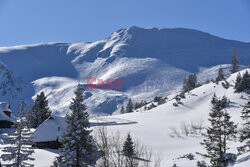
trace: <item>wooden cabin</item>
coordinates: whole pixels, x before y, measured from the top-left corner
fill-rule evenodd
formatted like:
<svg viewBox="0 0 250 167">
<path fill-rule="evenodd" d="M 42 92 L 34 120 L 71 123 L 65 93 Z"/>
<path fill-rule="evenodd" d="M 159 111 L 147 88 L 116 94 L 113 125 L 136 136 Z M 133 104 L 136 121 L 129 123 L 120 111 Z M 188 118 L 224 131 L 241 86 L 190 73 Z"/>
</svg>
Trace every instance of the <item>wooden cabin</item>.
<svg viewBox="0 0 250 167">
<path fill-rule="evenodd" d="M 0 102 L 0 128 L 11 128 L 11 127 L 14 123 L 15 122 L 15 118 L 12 114 L 12 113 L 9 103 L 5 102 Z"/>
<path fill-rule="evenodd" d="M 64 117 L 54 116 L 52 115 L 39 126 L 34 132 L 32 137 L 33 137 L 34 146 L 35 146 L 39 148 L 48 148 L 57 149 L 61 146 L 60 139 L 61 141 L 61 136 L 64 131 L 66 127 L 65 119 Z"/>
</svg>

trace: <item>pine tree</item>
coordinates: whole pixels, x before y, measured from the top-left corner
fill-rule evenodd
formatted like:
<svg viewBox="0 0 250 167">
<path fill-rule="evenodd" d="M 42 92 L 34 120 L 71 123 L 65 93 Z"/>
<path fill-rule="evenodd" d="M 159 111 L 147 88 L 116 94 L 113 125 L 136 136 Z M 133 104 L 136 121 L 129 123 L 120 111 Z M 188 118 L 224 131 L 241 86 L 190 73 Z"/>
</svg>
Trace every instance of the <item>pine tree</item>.
<svg viewBox="0 0 250 167">
<path fill-rule="evenodd" d="M 28 118 L 27 116 L 29 124 L 32 128 L 36 128 L 37 127 L 47 119 L 51 114 L 51 112 L 48 105 L 48 101 L 43 91 L 38 95 L 37 96 L 35 102 L 32 108 L 33 109 L 28 110 L 28 114 L 27 112 Z"/>
<path fill-rule="evenodd" d="M 183 94 L 189 91 L 189 90 L 187 82 L 187 78 L 184 78 L 182 85 L 182 88 L 181 93 L 183 93 Z"/>
<path fill-rule="evenodd" d="M 224 163 L 225 165 L 226 163 L 226 150 L 228 149 L 227 145 L 227 141 L 235 137 L 236 131 L 236 126 L 231 120 L 230 122 L 230 117 L 228 113 L 224 110 L 228 102 L 227 98 L 225 96 L 221 99 L 220 99 L 215 95 L 214 95 L 211 102 L 212 106 L 211 111 L 209 114 L 209 118 L 210 126 L 206 129 L 206 133 L 202 135 L 206 138 L 201 143 L 201 145 L 203 145 L 207 152 L 206 154 L 200 154 L 203 156 L 210 159 L 210 162 L 212 166 L 217 167 L 222 167 Z"/>
<path fill-rule="evenodd" d="M 249 91 L 250 89 L 250 76 L 248 72 L 247 70 L 243 75 L 243 76 L 242 78 L 240 73 L 239 72 L 236 78 L 235 86 L 234 89 L 235 87 L 235 92 L 241 92 L 247 90 Z"/>
<path fill-rule="evenodd" d="M 128 113 L 133 112 L 133 104 L 131 98 L 130 98 L 127 104 L 126 109 L 127 114 Z"/>
<path fill-rule="evenodd" d="M 240 68 L 239 63 L 237 55 L 237 52 L 235 48 L 234 51 L 231 64 L 231 73 L 234 73 L 239 71 L 239 66 Z"/>
<path fill-rule="evenodd" d="M 225 79 L 224 72 L 223 73 L 223 68 L 220 66 L 218 70 L 218 75 L 216 79 L 217 82 L 222 80 Z"/>
<path fill-rule="evenodd" d="M 208 167 L 205 161 L 197 161 L 196 167 Z"/>
<path fill-rule="evenodd" d="M 242 83 L 242 78 L 240 73 L 238 73 L 236 78 L 235 87 L 234 85 L 235 91 L 236 92 L 241 92 L 243 90 Z"/>
<path fill-rule="evenodd" d="M 194 89 L 197 85 L 197 79 L 196 74 L 192 74 L 190 75 L 189 76 L 188 81 L 190 89 L 190 90 Z"/>
<path fill-rule="evenodd" d="M 25 115 L 26 116 L 27 124 L 29 128 L 35 127 L 35 124 L 36 122 L 34 118 L 35 117 L 34 110 L 33 111 L 32 107 L 31 105 L 28 109 L 28 110 Z"/>
<path fill-rule="evenodd" d="M 219 104 L 219 100 L 216 95 L 214 95 L 211 102 L 212 106 L 211 111 L 209 114 L 209 118 L 210 126 L 206 129 L 206 133 L 202 135 L 205 137 L 205 138 L 201 144 L 202 145 L 203 145 L 207 152 L 207 154 L 202 154 L 202 156 L 203 156 L 210 159 L 211 166 L 220 167 L 223 161 L 223 155 L 222 148 L 223 150 L 222 140 L 222 136 L 221 125 L 222 127 L 221 121 L 222 117 L 221 108 Z"/>
<path fill-rule="evenodd" d="M 137 109 L 141 107 L 140 104 L 141 103 L 136 102 L 135 105 L 134 109 L 136 110 Z"/>
<path fill-rule="evenodd" d="M 237 130 L 235 129 L 237 129 L 237 125 L 232 121 L 231 122 L 231 117 L 227 111 L 228 110 L 224 110 L 223 113 L 222 125 L 223 127 L 223 146 L 224 146 L 223 150 L 223 154 L 226 155 L 226 152 L 228 148 L 227 145 L 227 141 L 230 140 L 236 139 Z"/>
<path fill-rule="evenodd" d="M 196 87 L 197 85 L 197 79 L 196 74 L 191 74 L 187 77 L 189 78 L 184 78 L 182 90 L 182 93 L 185 93 L 190 91 Z"/>
<path fill-rule="evenodd" d="M 120 113 L 123 114 L 125 113 L 125 110 L 123 104 L 120 110 Z"/>
<path fill-rule="evenodd" d="M 243 90 L 250 90 L 250 73 L 249 75 L 248 71 L 244 71 L 246 72 L 243 74 L 242 80 L 242 84 Z"/>
<path fill-rule="evenodd" d="M 136 157 L 135 151 L 134 144 L 131 137 L 129 133 L 128 134 L 126 140 L 124 143 L 122 153 L 123 151 L 123 155 L 126 156 L 126 163 L 125 161 L 126 167 L 132 167 L 136 166 L 134 161 L 135 155 Z"/>
<path fill-rule="evenodd" d="M 22 102 L 20 106 L 20 111 L 14 126 L 15 129 L 14 132 L 9 133 L 7 138 L 4 140 L 5 144 L 9 144 L 9 146 L 5 147 L 3 150 L 4 154 L 2 154 L 1 158 L 5 161 L 11 161 L 11 166 L 16 167 L 21 167 L 34 166 L 24 161 L 31 160 L 35 160 L 29 156 L 35 151 L 32 148 L 32 142 L 31 133 L 27 125 L 27 122 L 23 112 L 24 108 L 24 102 Z"/>
<path fill-rule="evenodd" d="M 65 131 L 63 134 L 61 153 L 61 156 L 59 164 L 66 166 L 83 167 L 87 167 L 91 165 L 95 165 L 96 161 L 100 158 L 100 154 L 94 141 L 90 133 L 93 132 L 89 128 L 89 115 L 86 110 L 87 108 L 83 101 L 84 101 L 84 96 L 80 85 L 79 83 L 75 92 L 75 96 L 72 100 L 70 107 L 71 113 L 66 114 L 66 122 L 67 126 Z"/>
<path fill-rule="evenodd" d="M 250 100 L 248 100 L 248 102 L 244 107 L 241 113 L 241 117 L 243 121 L 244 121 L 242 130 L 240 132 L 240 142 L 244 142 L 245 144 L 242 146 L 238 148 L 239 153 L 250 152 Z"/>
</svg>

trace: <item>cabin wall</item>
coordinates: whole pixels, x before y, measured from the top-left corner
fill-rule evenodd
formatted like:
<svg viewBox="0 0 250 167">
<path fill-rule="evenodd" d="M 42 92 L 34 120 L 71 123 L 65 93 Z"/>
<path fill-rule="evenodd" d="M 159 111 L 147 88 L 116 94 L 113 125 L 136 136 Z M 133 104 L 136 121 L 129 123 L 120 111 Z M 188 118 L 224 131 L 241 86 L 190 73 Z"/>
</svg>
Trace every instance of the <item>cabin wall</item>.
<svg viewBox="0 0 250 167">
<path fill-rule="evenodd" d="M 0 123 L 0 128 L 11 128 L 14 123 L 12 122 L 7 121 L 5 120 L 1 120 Z"/>
<path fill-rule="evenodd" d="M 46 142 L 35 142 L 34 146 L 40 149 L 46 148 L 57 149 L 63 145 L 58 141 L 48 141 Z"/>
</svg>

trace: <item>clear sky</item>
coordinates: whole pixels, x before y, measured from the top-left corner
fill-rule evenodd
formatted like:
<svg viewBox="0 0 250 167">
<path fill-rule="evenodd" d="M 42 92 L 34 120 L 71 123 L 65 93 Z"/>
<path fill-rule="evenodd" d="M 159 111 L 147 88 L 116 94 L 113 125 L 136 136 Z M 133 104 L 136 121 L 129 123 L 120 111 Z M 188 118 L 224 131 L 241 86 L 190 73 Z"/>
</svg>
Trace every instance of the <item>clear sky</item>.
<svg viewBox="0 0 250 167">
<path fill-rule="evenodd" d="M 171 28 L 175 27 L 192 28 L 204 31 L 224 38 L 233 39 L 250 42 L 250 0 L 0 0 L 0 46 L 6 46 L 38 43 L 51 42 L 72 42 L 72 43 L 101 40 L 107 37 L 115 31 L 121 28 L 127 28 L 134 25 L 147 28 L 154 27 L 161 27 Z"/>
</svg>

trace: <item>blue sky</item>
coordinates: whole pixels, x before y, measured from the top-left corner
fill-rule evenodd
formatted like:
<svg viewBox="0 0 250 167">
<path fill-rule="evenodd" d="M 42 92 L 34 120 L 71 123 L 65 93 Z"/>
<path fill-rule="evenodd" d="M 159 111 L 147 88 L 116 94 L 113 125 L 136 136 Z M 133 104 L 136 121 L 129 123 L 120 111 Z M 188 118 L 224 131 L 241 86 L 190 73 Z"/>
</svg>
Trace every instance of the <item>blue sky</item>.
<svg viewBox="0 0 250 167">
<path fill-rule="evenodd" d="M 250 42 L 250 0 L 0 0 L 0 46 L 6 46 L 38 43 L 51 42 L 70 42 L 74 43 L 78 42 L 95 41 L 103 39 L 107 37 L 113 32 L 121 28 L 126 28 L 134 25 L 147 28 L 154 27 L 165 27 L 170 28 L 177 27 L 192 28 L 200 30 L 229 39 L 233 39 Z"/>
</svg>

